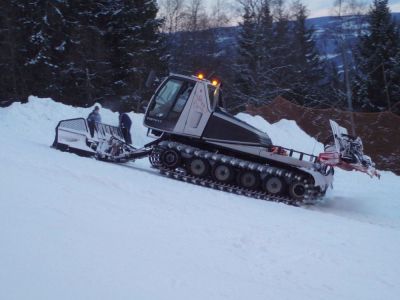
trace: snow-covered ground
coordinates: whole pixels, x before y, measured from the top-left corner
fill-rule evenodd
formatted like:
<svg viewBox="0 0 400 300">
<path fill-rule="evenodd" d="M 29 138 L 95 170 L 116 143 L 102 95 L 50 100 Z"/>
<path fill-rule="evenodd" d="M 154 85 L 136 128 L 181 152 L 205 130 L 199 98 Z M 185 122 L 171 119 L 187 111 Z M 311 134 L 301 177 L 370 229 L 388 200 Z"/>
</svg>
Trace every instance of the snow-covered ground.
<svg viewBox="0 0 400 300">
<path fill-rule="evenodd" d="M 16 104 L 0 110 L 0 299 L 264 299 L 400 299 L 400 178 L 389 172 L 382 172 L 382 180 L 372 179 L 363 174 L 336 171 L 334 188 L 322 203 L 308 208 L 299 208 L 233 195 L 164 178 L 151 169 L 146 159 L 120 166 L 50 149 L 56 124 L 62 119 L 89 115 L 90 109 L 74 108 L 45 99 L 31 98 L 28 104 Z M 301 131 L 293 121 L 284 120 L 272 125 L 260 118 L 241 114 L 240 118 L 269 133 L 274 143 L 316 153 L 321 149 L 321 145 Z M 143 145 L 147 140 L 140 115 L 130 114 L 134 121 L 133 138 L 137 146 Z M 103 108 L 101 112 L 104 123 L 117 124 L 117 115 Z"/>
</svg>

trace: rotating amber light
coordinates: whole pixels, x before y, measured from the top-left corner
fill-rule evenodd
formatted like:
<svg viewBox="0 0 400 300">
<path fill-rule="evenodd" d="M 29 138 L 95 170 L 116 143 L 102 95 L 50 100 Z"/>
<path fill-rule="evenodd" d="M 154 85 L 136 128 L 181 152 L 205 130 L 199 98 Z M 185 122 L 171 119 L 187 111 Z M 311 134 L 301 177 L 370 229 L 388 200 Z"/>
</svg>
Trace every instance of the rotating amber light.
<svg viewBox="0 0 400 300">
<path fill-rule="evenodd" d="M 204 74 L 200 73 L 197 75 L 197 78 L 201 80 L 204 79 Z"/>
<path fill-rule="evenodd" d="M 218 81 L 217 80 L 213 80 L 212 83 L 213 86 L 217 86 L 218 85 Z"/>
</svg>

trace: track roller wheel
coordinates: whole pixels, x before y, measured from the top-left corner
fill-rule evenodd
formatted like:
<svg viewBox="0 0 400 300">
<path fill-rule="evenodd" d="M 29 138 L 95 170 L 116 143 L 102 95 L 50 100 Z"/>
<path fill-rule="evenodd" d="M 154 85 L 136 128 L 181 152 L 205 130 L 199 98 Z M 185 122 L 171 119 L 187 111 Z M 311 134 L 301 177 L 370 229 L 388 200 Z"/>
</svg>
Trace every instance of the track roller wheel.
<svg viewBox="0 0 400 300">
<path fill-rule="evenodd" d="M 259 185 L 260 182 L 258 174 L 254 172 L 250 171 L 242 171 L 238 176 L 237 180 L 239 185 L 247 189 L 256 189 Z"/>
<path fill-rule="evenodd" d="M 228 183 L 232 181 L 234 177 L 234 170 L 231 166 L 224 164 L 216 164 L 213 169 L 212 172 L 214 178 L 219 181 L 223 183 Z"/>
<path fill-rule="evenodd" d="M 263 182 L 263 189 L 270 194 L 275 195 L 282 194 L 284 191 L 286 187 L 286 184 L 282 178 L 277 176 L 269 176 L 265 178 Z"/>
<path fill-rule="evenodd" d="M 163 152 L 165 150 L 159 147 L 154 147 L 151 152 L 149 156 L 149 160 L 152 166 L 152 167 L 157 168 L 162 166 L 161 157 L 161 156 Z"/>
<path fill-rule="evenodd" d="M 210 170 L 210 166 L 207 160 L 200 158 L 193 158 L 188 162 L 187 167 L 188 170 L 192 175 L 200 177 L 204 177 L 208 174 Z"/>
<path fill-rule="evenodd" d="M 304 183 L 297 181 L 293 181 L 289 186 L 289 196 L 295 200 L 299 201 L 304 199 L 306 192 L 306 187 Z"/>
<path fill-rule="evenodd" d="M 169 168 L 175 168 L 180 165 L 181 159 L 179 152 L 173 149 L 167 149 L 162 153 L 161 158 L 163 165 Z"/>
</svg>

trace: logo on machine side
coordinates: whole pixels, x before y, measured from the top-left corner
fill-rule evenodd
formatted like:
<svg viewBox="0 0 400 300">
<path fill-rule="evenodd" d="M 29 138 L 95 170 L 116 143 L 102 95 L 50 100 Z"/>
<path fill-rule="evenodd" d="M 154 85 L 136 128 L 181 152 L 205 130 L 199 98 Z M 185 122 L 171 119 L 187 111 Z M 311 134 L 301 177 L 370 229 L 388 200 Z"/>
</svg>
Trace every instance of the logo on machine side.
<svg viewBox="0 0 400 300">
<path fill-rule="evenodd" d="M 162 122 L 162 120 L 150 117 L 146 117 L 146 120 L 155 122 L 160 123 Z"/>
</svg>

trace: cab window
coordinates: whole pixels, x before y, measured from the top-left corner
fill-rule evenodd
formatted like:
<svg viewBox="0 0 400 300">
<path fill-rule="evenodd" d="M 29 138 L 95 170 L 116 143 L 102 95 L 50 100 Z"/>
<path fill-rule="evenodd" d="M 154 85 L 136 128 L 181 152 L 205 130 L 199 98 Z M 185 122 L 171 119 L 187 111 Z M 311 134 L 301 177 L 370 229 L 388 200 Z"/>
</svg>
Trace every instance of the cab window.
<svg viewBox="0 0 400 300">
<path fill-rule="evenodd" d="M 173 108 L 171 112 L 174 113 L 181 113 L 183 110 L 187 101 L 189 98 L 193 90 L 194 86 L 194 82 L 184 82 L 180 91 L 178 95 L 177 99 Z"/>
<path fill-rule="evenodd" d="M 154 117 L 161 118 L 165 118 L 168 112 L 174 103 L 177 95 L 182 86 L 183 82 L 179 80 L 175 79 L 170 79 L 161 89 L 156 96 L 154 105 L 149 113 L 149 116 Z"/>
<path fill-rule="evenodd" d="M 157 94 L 153 106 L 149 112 L 149 116 L 154 117 L 161 119 L 174 119 L 179 116 L 183 109 L 194 87 L 194 82 L 186 81 L 174 78 L 169 80 L 166 83 Z"/>
</svg>

